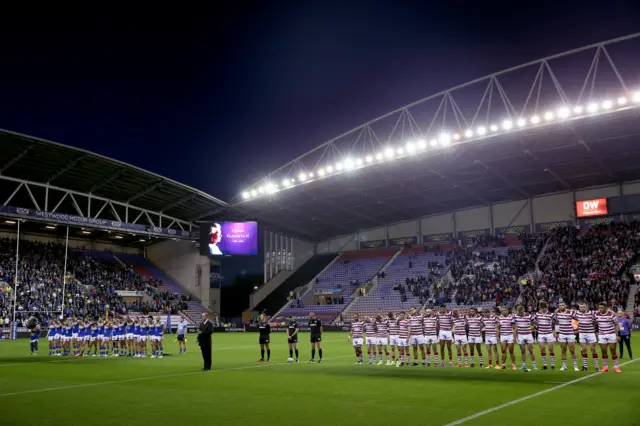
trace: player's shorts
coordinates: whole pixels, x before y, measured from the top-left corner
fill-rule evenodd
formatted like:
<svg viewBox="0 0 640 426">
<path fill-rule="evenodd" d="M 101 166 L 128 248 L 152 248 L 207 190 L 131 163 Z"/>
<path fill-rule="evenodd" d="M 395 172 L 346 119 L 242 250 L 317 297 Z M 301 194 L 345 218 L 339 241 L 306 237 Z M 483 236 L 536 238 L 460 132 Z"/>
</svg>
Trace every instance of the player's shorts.
<svg viewBox="0 0 640 426">
<path fill-rule="evenodd" d="M 614 343 L 614 345 L 617 341 L 617 335 L 615 334 L 599 334 L 598 337 L 598 343 L 601 344 L 607 344 Z"/>
<path fill-rule="evenodd" d="M 501 335 L 500 338 L 500 342 L 502 343 L 513 344 L 514 342 L 514 336 L 512 335 Z"/>
<path fill-rule="evenodd" d="M 177 334 L 177 339 L 179 342 L 183 342 L 185 339 L 185 335 L 183 334 L 179 334 L 178 336 Z"/>
<path fill-rule="evenodd" d="M 56 339 L 52 336 L 48 336 L 47 338 L 48 342 L 49 340 L 50 342 L 55 340 Z"/>
<path fill-rule="evenodd" d="M 315 334 L 317 335 L 312 334 L 310 339 L 311 343 L 320 343 L 322 340 L 322 336 L 319 334 Z"/>
<path fill-rule="evenodd" d="M 103 333 L 102 335 L 98 335 L 98 339 L 101 340 L 102 340 L 106 337 L 105 336 Z"/>
<path fill-rule="evenodd" d="M 437 344 L 438 342 L 438 337 L 435 335 L 426 335 L 428 336 L 424 336 L 424 344 L 429 344 L 427 345 L 433 344 Z"/>
<path fill-rule="evenodd" d="M 457 345 L 467 345 L 468 343 L 467 336 L 465 335 L 456 335 L 454 338 L 454 344 Z"/>
<path fill-rule="evenodd" d="M 527 334 L 525 335 L 518 335 L 518 339 L 517 337 L 518 343 L 520 345 L 534 343 L 534 340 L 532 334 Z"/>
<path fill-rule="evenodd" d="M 146 342 L 148 340 L 148 336 L 138 336 L 138 339 L 136 339 L 140 342 Z"/>
<path fill-rule="evenodd" d="M 111 341 L 112 337 L 111 339 L 111 336 L 106 335 L 100 340 L 107 341 Z"/>
<path fill-rule="evenodd" d="M 134 339 L 134 334 L 132 333 L 126 333 L 125 337 L 129 340 Z"/>
<path fill-rule="evenodd" d="M 57 334 L 53 334 L 53 336 L 52 336 L 54 340 L 56 340 L 60 338 L 60 335 L 56 333 Z"/>
<path fill-rule="evenodd" d="M 96 336 L 90 336 L 90 341 L 92 342 L 98 340 L 98 337 Z"/>
<path fill-rule="evenodd" d="M 378 343 L 378 338 L 376 337 L 366 337 L 366 341 L 367 345 L 377 345 Z"/>
<path fill-rule="evenodd" d="M 449 341 L 453 340 L 452 333 L 451 331 L 440 331 L 438 335 L 438 340 L 444 340 Z"/>
<path fill-rule="evenodd" d="M 560 334 L 558 339 L 560 343 L 575 343 L 576 341 L 575 334 Z"/>
<path fill-rule="evenodd" d="M 398 335 L 391 335 L 389 341 L 391 342 L 389 342 L 391 346 L 399 346 L 399 341 L 400 339 Z"/>
<path fill-rule="evenodd" d="M 73 333 L 72 336 L 73 339 L 78 339 L 78 333 Z"/>
<path fill-rule="evenodd" d="M 72 338 L 71 336 L 65 336 L 64 339 L 64 341 L 69 342 L 73 339 Z"/>
<path fill-rule="evenodd" d="M 580 343 L 585 343 L 589 344 L 592 343 L 596 343 L 597 341 L 595 333 L 579 333 L 579 339 Z"/>
<path fill-rule="evenodd" d="M 268 344 L 270 343 L 270 339 L 271 338 L 267 337 L 260 336 L 259 339 L 259 344 L 264 345 L 264 344 Z"/>
<path fill-rule="evenodd" d="M 479 344 L 483 343 L 482 338 L 483 337 L 477 336 L 469 336 L 468 339 L 468 343 L 471 344 Z"/>
<path fill-rule="evenodd" d="M 410 346 L 411 345 L 421 345 L 425 344 L 425 337 L 422 335 L 418 335 L 420 336 L 411 336 L 408 342 Z"/>
<path fill-rule="evenodd" d="M 485 343 L 488 345 L 496 345 L 498 342 L 497 336 L 485 336 Z"/>
<path fill-rule="evenodd" d="M 398 347 L 409 347 L 410 345 L 406 338 L 398 338 Z"/>
<path fill-rule="evenodd" d="M 553 343 L 555 342 L 555 338 L 552 332 L 548 334 L 539 334 L 538 337 L 538 343 Z"/>
<path fill-rule="evenodd" d="M 377 340 L 377 345 L 382 346 L 386 346 L 388 345 L 388 341 L 389 339 L 385 337 L 378 337 Z"/>
<path fill-rule="evenodd" d="M 362 346 L 363 344 L 363 338 L 353 338 L 352 341 L 353 346 Z"/>
<path fill-rule="evenodd" d="M 288 337 L 288 343 L 291 344 L 296 344 L 298 343 L 298 339 L 296 335 L 295 337 L 291 338 L 292 337 Z"/>
</svg>

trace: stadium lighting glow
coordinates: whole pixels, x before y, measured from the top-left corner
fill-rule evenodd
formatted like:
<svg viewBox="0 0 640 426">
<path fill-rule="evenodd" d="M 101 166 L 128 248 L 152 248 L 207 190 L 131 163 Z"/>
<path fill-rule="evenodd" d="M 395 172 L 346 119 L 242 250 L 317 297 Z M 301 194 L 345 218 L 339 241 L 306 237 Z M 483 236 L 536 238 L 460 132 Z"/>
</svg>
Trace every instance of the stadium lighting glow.
<svg viewBox="0 0 640 426">
<path fill-rule="evenodd" d="M 146 242 L 146 240 L 145 239 L 141 239 L 138 241 L 142 242 Z"/>
<path fill-rule="evenodd" d="M 569 115 L 569 109 L 566 107 L 562 107 L 558 109 L 557 113 L 558 117 L 563 118 L 567 118 Z"/>
<path fill-rule="evenodd" d="M 123 239 L 123 236 L 117 235 L 113 237 L 116 239 Z"/>
<path fill-rule="evenodd" d="M 390 158 L 390 159 L 394 157 L 394 152 L 392 148 L 388 147 L 385 151 L 385 157 Z"/>
<path fill-rule="evenodd" d="M 85 235 L 89 235 L 92 233 L 89 231 L 84 230 L 80 232 Z"/>
<path fill-rule="evenodd" d="M 8 224 L 16 224 L 16 222 L 12 220 L 6 220 L 5 223 Z"/>
<path fill-rule="evenodd" d="M 512 118 L 506 118 L 500 122 L 478 126 L 475 130 L 470 128 L 458 133 L 450 133 L 445 129 L 437 135 L 425 135 L 419 138 L 412 138 L 403 143 L 388 146 L 377 152 L 372 152 L 361 157 L 345 157 L 340 162 L 317 169 L 315 173 L 318 178 L 330 176 L 334 171 L 351 170 L 376 163 L 403 157 L 425 151 L 429 147 L 433 149 L 442 149 L 450 146 L 452 141 L 459 142 L 464 139 L 470 142 L 483 137 L 488 134 L 504 134 L 512 130 L 525 129 L 530 123 L 536 127 L 540 125 L 552 125 L 554 120 L 566 120 L 587 119 L 593 116 L 631 107 L 636 108 L 640 105 L 640 90 L 628 93 L 624 96 L 595 101 L 580 105 L 560 105 L 556 108 L 545 111 L 540 115 L 535 114 L 528 117 Z M 290 178 L 284 178 L 281 188 L 272 183 L 266 183 L 254 189 L 247 188 L 241 194 L 243 200 L 250 200 L 261 194 L 271 194 L 280 190 L 314 178 L 314 174 L 310 172 L 301 172 L 296 179 Z M 6 224 L 16 224 L 15 220 L 6 220 Z M 82 230 L 83 234 L 88 235 L 92 232 Z M 55 229 L 53 224 L 46 229 Z"/>
<path fill-rule="evenodd" d="M 45 225 L 45 228 L 51 230 L 55 230 L 56 228 L 56 227 L 51 225 L 47 225 L 46 227 Z"/>
</svg>

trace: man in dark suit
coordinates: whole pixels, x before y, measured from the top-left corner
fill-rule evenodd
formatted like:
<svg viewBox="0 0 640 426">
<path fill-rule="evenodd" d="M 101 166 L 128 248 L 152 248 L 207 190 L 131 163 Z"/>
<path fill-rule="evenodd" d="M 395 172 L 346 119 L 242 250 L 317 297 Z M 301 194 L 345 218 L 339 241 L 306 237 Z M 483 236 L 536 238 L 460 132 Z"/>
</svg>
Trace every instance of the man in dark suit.
<svg viewBox="0 0 640 426">
<path fill-rule="evenodd" d="M 198 343 L 201 350 L 204 363 L 204 371 L 210 371 L 212 362 L 212 343 L 211 336 L 213 332 L 213 323 L 209 319 L 208 313 L 202 313 L 202 322 L 199 327 L 198 336 Z"/>
</svg>

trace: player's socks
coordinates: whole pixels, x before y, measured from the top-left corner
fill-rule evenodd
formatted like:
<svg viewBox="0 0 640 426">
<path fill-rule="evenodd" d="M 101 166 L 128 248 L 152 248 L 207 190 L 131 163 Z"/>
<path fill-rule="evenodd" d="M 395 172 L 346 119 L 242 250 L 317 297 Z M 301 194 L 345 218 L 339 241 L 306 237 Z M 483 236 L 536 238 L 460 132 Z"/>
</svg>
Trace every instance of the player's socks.
<svg viewBox="0 0 640 426">
<path fill-rule="evenodd" d="M 599 361 L 597 353 L 594 353 L 593 356 L 593 360 L 596 370 L 599 370 Z"/>
<path fill-rule="evenodd" d="M 439 364 L 439 356 L 437 352 L 435 353 L 434 354 L 434 361 L 436 366 L 440 365 Z"/>
<path fill-rule="evenodd" d="M 321 348 L 319 349 L 318 350 L 319 359 L 322 360 L 323 356 L 323 352 Z"/>
<path fill-rule="evenodd" d="M 290 358 L 293 358 L 293 349 L 290 349 L 289 352 Z"/>
<path fill-rule="evenodd" d="M 159 349 L 160 351 L 160 356 L 163 356 L 164 351 L 164 347 L 161 345 Z"/>
<path fill-rule="evenodd" d="M 586 354 L 582 354 L 583 368 L 586 369 L 588 368 L 588 355 L 585 353 Z"/>
<path fill-rule="evenodd" d="M 555 367 L 556 362 L 554 353 L 551 353 L 550 357 L 551 361 L 551 364 L 552 368 L 556 368 Z"/>
<path fill-rule="evenodd" d="M 270 361 L 271 354 L 271 350 L 269 349 L 267 349 L 267 361 Z"/>
<path fill-rule="evenodd" d="M 261 352 L 261 356 L 260 359 L 263 360 L 264 360 L 265 350 L 263 349 L 261 349 L 260 354 Z"/>
<path fill-rule="evenodd" d="M 603 364 L 605 368 L 608 368 L 608 357 L 607 355 L 603 355 L 602 360 L 603 358 Z"/>
<path fill-rule="evenodd" d="M 617 368 L 619 367 L 618 362 L 618 356 L 616 355 L 615 354 L 612 358 L 614 366 L 614 368 L 618 369 Z M 37 352 L 37 348 L 36 346 L 36 350 Z"/>
<path fill-rule="evenodd" d="M 298 349 L 295 349 L 295 358 L 298 359 L 299 359 L 299 353 Z M 360 355 L 360 360 L 361 358 L 361 353 Z"/>
<path fill-rule="evenodd" d="M 311 360 L 314 360 L 315 359 L 315 355 L 316 351 L 315 349 L 312 349 L 312 355 Z"/>
</svg>

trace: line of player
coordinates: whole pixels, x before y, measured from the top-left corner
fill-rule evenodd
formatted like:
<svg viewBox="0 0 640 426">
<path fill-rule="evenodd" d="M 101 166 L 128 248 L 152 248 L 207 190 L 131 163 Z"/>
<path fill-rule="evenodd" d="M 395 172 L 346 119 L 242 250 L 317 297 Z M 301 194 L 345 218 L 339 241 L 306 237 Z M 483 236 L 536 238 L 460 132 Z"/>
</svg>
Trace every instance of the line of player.
<svg viewBox="0 0 640 426">
<path fill-rule="evenodd" d="M 555 312 L 549 311 L 547 302 L 541 301 L 539 305 L 540 309 L 537 313 L 527 313 L 523 306 L 517 306 L 515 314 L 505 307 L 483 312 L 475 308 L 471 308 L 468 315 L 460 315 L 456 309 L 449 313 L 443 304 L 437 311 L 426 308 L 422 314 L 413 307 L 408 314 L 403 310 L 396 316 L 390 312 L 386 319 L 380 315 L 362 320 L 355 314 L 350 334 L 358 365 L 363 363 L 363 348 L 366 344 L 368 363 L 381 365 L 386 357 L 386 365 L 404 366 L 411 364 L 411 348 L 413 348 L 413 366 L 419 365 L 419 351 L 423 366 L 431 366 L 431 356 L 433 352 L 435 366 L 445 367 L 445 348 L 448 352 L 449 365 L 453 368 L 452 344 L 456 347 L 457 367 L 467 367 L 474 367 L 477 353 L 480 367 L 484 368 L 482 347 L 484 331 L 488 362 L 486 368 L 495 368 L 501 370 L 506 368 L 507 356 L 511 357 L 511 369 L 516 371 L 515 342 L 519 345 L 522 358 L 521 370 L 527 372 L 531 371 L 527 366 L 527 355 L 531 357 L 532 369 L 537 369 L 532 328 L 537 330 L 539 347 L 543 370 L 556 367 L 554 343 L 560 342 L 562 362 L 561 371 L 567 370 L 567 348 L 571 356 L 574 370 L 579 371 L 575 348 L 577 334 L 582 356 L 582 371 L 588 371 L 588 354 L 591 353 L 596 371 L 608 372 L 610 354 L 615 372 L 620 373 L 616 345 L 619 340 L 620 327 L 615 315 L 604 302 L 599 304 L 597 311 L 589 311 L 586 304 L 580 304 L 577 311 L 567 309 L 566 304 L 561 303 Z M 603 364 L 601 370 L 596 346 L 596 342 L 600 346 Z M 578 333 L 574 328 L 573 321 L 578 322 Z"/>
<path fill-rule="evenodd" d="M 64 321 L 55 320 L 49 327 L 47 338 L 49 346 L 49 356 L 72 356 L 76 357 L 89 356 L 112 357 L 125 356 L 143 358 L 148 356 L 148 342 L 151 343 L 151 358 L 164 358 L 164 339 L 165 327 L 159 316 L 154 319 L 151 315 L 147 318 L 128 317 L 100 318 L 96 320 L 84 320 L 73 317 Z M 31 338 L 32 343 L 34 339 L 33 332 Z"/>
</svg>

